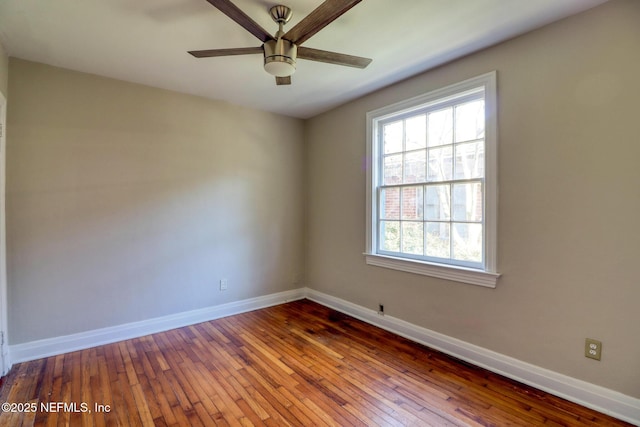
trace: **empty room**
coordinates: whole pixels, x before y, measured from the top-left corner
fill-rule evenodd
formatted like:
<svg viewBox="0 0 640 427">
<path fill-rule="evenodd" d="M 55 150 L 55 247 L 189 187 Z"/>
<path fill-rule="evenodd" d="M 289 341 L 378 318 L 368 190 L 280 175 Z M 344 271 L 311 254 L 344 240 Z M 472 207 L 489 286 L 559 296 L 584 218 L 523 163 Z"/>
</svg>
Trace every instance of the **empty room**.
<svg viewBox="0 0 640 427">
<path fill-rule="evenodd" d="M 285 3 L 257 0 L 203 0 L 73 1 L 1 0 L 0 13 L 0 426 L 323 426 L 640 426 L 640 283 L 632 268 L 640 256 L 640 81 L 640 0 L 291 0 Z"/>
</svg>

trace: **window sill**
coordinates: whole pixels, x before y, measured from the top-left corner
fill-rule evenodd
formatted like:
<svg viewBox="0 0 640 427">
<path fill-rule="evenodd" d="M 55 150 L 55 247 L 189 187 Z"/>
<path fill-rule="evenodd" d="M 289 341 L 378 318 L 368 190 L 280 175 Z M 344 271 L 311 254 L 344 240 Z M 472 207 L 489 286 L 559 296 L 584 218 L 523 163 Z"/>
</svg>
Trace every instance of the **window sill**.
<svg viewBox="0 0 640 427">
<path fill-rule="evenodd" d="M 418 274 L 469 284 L 492 288 L 495 288 L 500 274 L 478 270 L 454 266 L 449 266 L 387 256 L 382 255 L 365 253 L 366 263 L 370 265 L 403 271 Z"/>
</svg>

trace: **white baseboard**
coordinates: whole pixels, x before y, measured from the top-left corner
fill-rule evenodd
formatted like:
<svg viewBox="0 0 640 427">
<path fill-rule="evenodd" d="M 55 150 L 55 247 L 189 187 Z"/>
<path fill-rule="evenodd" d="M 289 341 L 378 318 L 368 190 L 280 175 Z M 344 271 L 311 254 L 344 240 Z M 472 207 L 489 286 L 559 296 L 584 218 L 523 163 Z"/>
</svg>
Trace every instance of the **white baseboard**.
<svg viewBox="0 0 640 427">
<path fill-rule="evenodd" d="M 584 406 L 640 426 L 640 400 L 609 389 L 580 380 L 521 361 L 516 359 L 436 332 L 387 315 L 380 315 L 375 311 L 329 295 L 307 288 L 305 292 L 306 298 L 371 324 L 491 371 Z"/>
<path fill-rule="evenodd" d="M 280 304 L 286 302 L 304 298 L 304 288 L 253 298 L 219 305 L 191 311 L 110 327 L 58 337 L 45 339 L 9 346 L 9 357 L 11 364 L 23 362 L 102 345 L 156 333 L 232 315 Z"/>
</svg>

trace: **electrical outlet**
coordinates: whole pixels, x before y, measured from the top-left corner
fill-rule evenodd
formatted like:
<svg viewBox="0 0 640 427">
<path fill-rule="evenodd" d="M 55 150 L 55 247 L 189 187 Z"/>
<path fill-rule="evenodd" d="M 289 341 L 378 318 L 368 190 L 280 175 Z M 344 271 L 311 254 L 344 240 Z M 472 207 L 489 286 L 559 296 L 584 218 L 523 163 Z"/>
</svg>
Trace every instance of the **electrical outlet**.
<svg viewBox="0 0 640 427">
<path fill-rule="evenodd" d="M 383 304 L 379 304 L 379 308 L 378 313 L 380 315 L 384 315 L 384 306 Z"/>
<path fill-rule="evenodd" d="M 587 338 L 585 341 L 585 357 L 597 360 L 601 360 L 602 342 L 594 339 Z"/>
<path fill-rule="evenodd" d="M 223 291 L 228 289 L 228 279 L 220 279 L 220 291 Z"/>
</svg>

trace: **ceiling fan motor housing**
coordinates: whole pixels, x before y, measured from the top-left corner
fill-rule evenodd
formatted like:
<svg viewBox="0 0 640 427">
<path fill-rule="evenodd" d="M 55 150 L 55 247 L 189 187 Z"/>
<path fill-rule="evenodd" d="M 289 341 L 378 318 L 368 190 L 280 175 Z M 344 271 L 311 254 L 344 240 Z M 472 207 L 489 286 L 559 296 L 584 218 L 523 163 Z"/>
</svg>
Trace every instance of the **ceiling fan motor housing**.
<svg viewBox="0 0 640 427">
<path fill-rule="evenodd" d="M 293 43 L 285 39 L 279 38 L 276 40 L 269 40 L 264 43 L 264 67 L 267 72 L 278 77 L 284 77 L 289 76 L 294 73 L 296 68 L 297 46 Z"/>
</svg>

